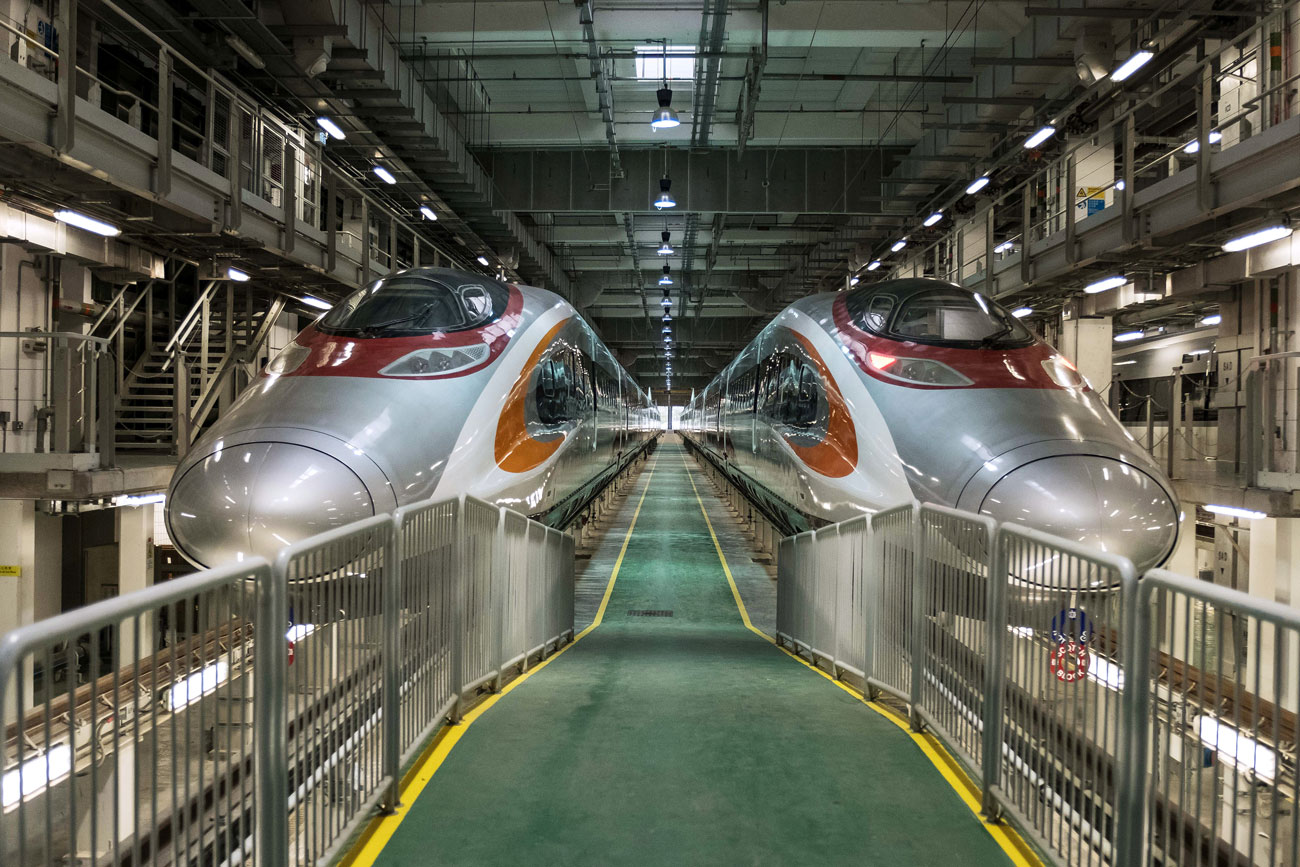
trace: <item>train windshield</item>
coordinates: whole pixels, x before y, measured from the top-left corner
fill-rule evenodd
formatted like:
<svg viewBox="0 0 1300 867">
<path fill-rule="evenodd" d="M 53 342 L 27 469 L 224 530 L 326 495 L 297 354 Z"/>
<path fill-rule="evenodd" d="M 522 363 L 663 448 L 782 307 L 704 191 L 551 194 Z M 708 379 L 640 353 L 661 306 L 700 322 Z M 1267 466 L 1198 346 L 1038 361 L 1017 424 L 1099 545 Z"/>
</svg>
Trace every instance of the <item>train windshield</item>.
<svg viewBox="0 0 1300 867">
<path fill-rule="evenodd" d="M 459 279 L 408 273 L 382 279 L 354 293 L 323 316 L 317 327 L 326 333 L 373 337 L 411 336 L 435 332 L 454 332 L 480 327 L 498 319 L 505 311 L 509 296 L 508 289 L 491 279 L 474 280 L 465 274 Z"/>
<path fill-rule="evenodd" d="M 934 281 L 927 281 L 923 287 L 883 284 L 860 293 L 853 293 L 846 299 L 850 316 L 858 327 L 873 333 L 919 343 L 966 348 L 1008 348 L 1024 346 L 1033 342 L 1033 336 L 1021 322 L 1000 306 L 978 293 Z"/>
</svg>

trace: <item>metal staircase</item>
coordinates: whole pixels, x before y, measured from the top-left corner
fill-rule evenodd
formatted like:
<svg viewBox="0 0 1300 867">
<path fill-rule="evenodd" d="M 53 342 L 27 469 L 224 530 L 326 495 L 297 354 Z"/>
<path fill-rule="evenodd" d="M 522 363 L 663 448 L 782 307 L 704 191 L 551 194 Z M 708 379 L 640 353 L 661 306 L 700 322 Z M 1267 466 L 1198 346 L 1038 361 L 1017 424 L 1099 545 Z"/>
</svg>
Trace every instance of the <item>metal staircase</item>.
<svg viewBox="0 0 1300 867">
<path fill-rule="evenodd" d="M 117 450 L 145 453 L 183 454 L 203 429 L 223 397 L 234 398 L 237 370 L 254 360 L 285 305 L 284 298 L 263 298 L 226 281 L 212 280 L 201 284 L 197 300 L 166 343 L 151 342 L 123 378 L 119 390 L 115 440 Z"/>
</svg>

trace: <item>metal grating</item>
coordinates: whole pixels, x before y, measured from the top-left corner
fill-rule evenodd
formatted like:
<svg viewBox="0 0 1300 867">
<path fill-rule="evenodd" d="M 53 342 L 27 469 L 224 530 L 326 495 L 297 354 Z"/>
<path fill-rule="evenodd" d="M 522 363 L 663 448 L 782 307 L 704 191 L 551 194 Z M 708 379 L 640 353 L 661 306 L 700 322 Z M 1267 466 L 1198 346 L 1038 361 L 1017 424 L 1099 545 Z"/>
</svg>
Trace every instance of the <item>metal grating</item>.
<svg viewBox="0 0 1300 867">
<path fill-rule="evenodd" d="M 673 617 L 673 610 L 651 609 L 634 609 L 627 612 L 627 616 L 632 617 Z"/>
</svg>

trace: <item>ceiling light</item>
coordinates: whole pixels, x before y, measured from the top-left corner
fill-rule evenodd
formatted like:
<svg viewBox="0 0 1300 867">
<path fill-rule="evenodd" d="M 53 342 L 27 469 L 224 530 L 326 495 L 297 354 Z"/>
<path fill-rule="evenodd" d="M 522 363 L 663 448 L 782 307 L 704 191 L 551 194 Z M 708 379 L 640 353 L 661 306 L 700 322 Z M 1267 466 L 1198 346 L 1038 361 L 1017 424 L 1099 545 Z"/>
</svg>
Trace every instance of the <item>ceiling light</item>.
<svg viewBox="0 0 1300 867">
<path fill-rule="evenodd" d="M 1111 73 L 1111 80 L 1118 82 L 1124 81 L 1132 75 L 1154 57 L 1154 52 L 1144 48 L 1135 53 Z"/>
<path fill-rule="evenodd" d="M 153 493 L 155 494 L 135 495 L 119 495 L 112 498 L 112 503 L 113 507 L 135 507 L 139 506 L 164 503 L 167 496 L 163 493 Z"/>
<path fill-rule="evenodd" d="M 894 243 L 891 247 L 891 252 L 898 252 L 902 250 L 907 244 L 907 238 L 902 238 Z"/>
<path fill-rule="evenodd" d="M 1290 237 L 1294 231 L 1290 226 L 1276 225 L 1255 231 L 1250 234 L 1231 239 L 1222 245 L 1222 249 L 1226 252 L 1236 252 L 1248 249 L 1264 244 Z"/>
<path fill-rule="evenodd" d="M 978 193 L 988 186 L 991 181 L 989 175 L 984 175 L 971 182 L 965 190 L 965 194 L 974 195 Z"/>
<path fill-rule="evenodd" d="M 430 206 L 426 205 L 422 205 L 420 208 L 420 212 L 426 220 L 435 221 L 438 221 L 438 216 Z"/>
<path fill-rule="evenodd" d="M 664 286 L 670 286 L 674 284 L 670 273 L 670 266 L 666 265 L 663 268 L 663 273 L 658 282 L 659 285 Z M 665 301 L 668 301 L 667 294 L 665 294 Z"/>
<path fill-rule="evenodd" d="M 312 296 L 304 296 L 300 301 L 305 305 L 314 308 L 324 310 L 332 308 L 332 303 Z"/>
<path fill-rule="evenodd" d="M 265 62 L 250 46 L 237 36 L 232 34 L 228 34 L 225 39 L 226 44 L 253 67 L 260 70 L 265 68 Z"/>
<path fill-rule="evenodd" d="M 670 298 L 667 290 L 666 289 L 660 303 L 666 310 L 671 307 L 672 302 Z"/>
<path fill-rule="evenodd" d="M 1128 331 L 1114 336 L 1114 342 L 1128 342 L 1140 339 L 1145 336 L 1145 332 L 1141 330 Z"/>
<path fill-rule="evenodd" d="M 169 711 L 176 712 L 199 700 L 216 689 L 229 678 L 229 664 L 222 659 L 184 678 L 170 687 L 163 695 L 163 704 Z"/>
<path fill-rule="evenodd" d="M 1215 314 L 1206 316 L 1200 320 L 1199 324 L 1203 326 L 1211 326 L 1221 324 L 1221 314 Z"/>
<path fill-rule="evenodd" d="M 662 327 L 662 333 L 666 335 L 671 334 L 672 330 L 671 326 L 666 323 Z"/>
<path fill-rule="evenodd" d="M 867 271 L 874 271 L 880 268 L 882 264 L 880 260 L 876 259 L 869 263 L 867 267 Z"/>
<path fill-rule="evenodd" d="M 1195 139 L 1185 145 L 1182 149 L 1185 154 L 1195 154 L 1199 152 L 1200 148 L 1200 143 L 1199 139 Z M 1215 144 L 1220 142 L 1222 138 L 1222 134 L 1218 130 L 1213 130 L 1208 135 L 1208 140 L 1210 144 Z"/>
<path fill-rule="evenodd" d="M 232 280 L 238 282 L 247 282 L 251 279 L 249 274 L 237 268 L 229 267 L 227 270 L 227 277 Z"/>
<path fill-rule="evenodd" d="M 670 191 L 671 184 L 671 180 L 665 177 L 659 180 L 661 192 L 658 198 L 654 203 L 655 208 L 661 210 L 676 207 L 677 204 Z"/>
<path fill-rule="evenodd" d="M 672 255 L 674 250 L 670 243 L 670 234 L 667 230 L 661 233 L 662 242 L 656 253 L 662 256 Z"/>
<path fill-rule="evenodd" d="M 60 743 L 52 746 L 45 752 L 26 759 L 20 764 L 5 772 L 0 783 L 0 803 L 6 810 L 19 802 L 68 776 L 72 771 L 72 751 L 66 743 Z"/>
<path fill-rule="evenodd" d="M 858 285 L 860 281 L 860 277 L 854 275 L 849 280 L 849 285 L 854 286 Z"/>
<path fill-rule="evenodd" d="M 679 115 L 671 108 L 672 90 L 665 87 L 657 91 L 658 108 L 653 115 L 650 125 L 654 130 L 673 128 L 680 125 Z"/>
<path fill-rule="evenodd" d="M 999 254 L 1006 253 L 1014 250 L 1014 241 L 1008 240 L 1003 242 L 994 248 L 994 253 Z"/>
<path fill-rule="evenodd" d="M 1095 294 L 1122 286 L 1128 282 L 1126 277 L 1120 275 L 1116 275 L 1099 280 L 1085 286 L 1083 291 L 1088 294 Z"/>
<path fill-rule="evenodd" d="M 1115 181 L 1114 188 L 1119 191 L 1122 191 L 1126 189 L 1126 182 L 1122 179 Z"/>
<path fill-rule="evenodd" d="M 1262 781 L 1271 783 L 1276 777 L 1278 768 L 1278 757 L 1277 752 L 1243 733 L 1239 729 L 1223 723 L 1211 716 L 1200 716 L 1197 725 L 1198 735 L 1203 744 L 1212 749 L 1221 761 L 1238 769 L 1251 772 Z"/>
<path fill-rule="evenodd" d="M 321 116 L 316 118 L 316 124 L 331 137 L 337 140 L 342 140 L 346 138 L 345 132 L 329 117 Z"/>
<path fill-rule="evenodd" d="M 1205 510 L 1215 514 L 1219 514 L 1246 519 L 1262 519 L 1268 517 L 1266 513 L 1242 508 L 1223 505 L 1211 504 L 1204 506 Z"/>
<path fill-rule="evenodd" d="M 1124 360 L 1113 362 L 1113 366 L 1117 366 L 1132 365 L 1138 363 L 1134 360 Z"/>
<path fill-rule="evenodd" d="M 943 219 L 943 215 L 942 211 L 937 211 L 932 213 L 929 217 L 927 217 L 923 224 L 926 227 L 931 227 L 937 224 Z"/>
<path fill-rule="evenodd" d="M 112 224 L 93 218 L 76 211 L 65 209 L 55 210 L 53 216 L 57 220 L 106 237 L 114 237 L 119 235 L 121 230 Z"/>
<path fill-rule="evenodd" d="M 477 261 L 482 265 L 486 267 L 490 266 L 490 262 L 485 255 L 482 255 L 477 256 Z"/>
<path fill-rule="evenodd" d="M 1024 306 L 1016 309 L 1012 311 L 1012 315 L 1017 318 L 1023 318 L 1028 316 L 1034 312 L 1032 307 Z"/>
<path fill-rule="evenodd" d="M 1023 147 L 1026 149 L 1033 149 L 1039 146 L 1045 142 L 1055 134 L 1056 130 L 1054 125 L 1049 124 L 1042 127 L 1025 141 Z"/>
<path fill-rule="evenodd" d="M 372 170 L 375 175 L 388 184 L 396 184 L 396 179 L 388 169 L 377 165 L 372 167 Z"/>
<path fill-rule="evenodd" d="M 670 313 L 666 309 L 661 320 L 666 323 L 672 321 L 672 317 Z"/>
</svg>

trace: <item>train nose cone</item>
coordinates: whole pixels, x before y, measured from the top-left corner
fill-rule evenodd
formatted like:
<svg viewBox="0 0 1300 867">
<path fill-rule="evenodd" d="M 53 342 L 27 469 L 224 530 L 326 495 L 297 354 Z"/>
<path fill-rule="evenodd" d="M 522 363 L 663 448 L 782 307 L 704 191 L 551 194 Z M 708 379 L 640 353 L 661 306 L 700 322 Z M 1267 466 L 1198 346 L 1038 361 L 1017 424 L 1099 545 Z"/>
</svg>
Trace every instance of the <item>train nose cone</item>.
<svg viewBox="0 0 1300 867">
<path fill-rule="evenodd" d="M 1109 458 L 1085 455 L 1063 455 L 1036 460 L 1013 470 L 996 483 L 983 500 L 980 511 L 1002 521 L 1019 523 L 1067 539 L 1077 541 L 1130 559 L 1139 572 L 1161 563 L 1172 551 L 1178 528 L 1178 509 L 1157 480 L 1130 465 Z"/>
<path fill-rule="evenodd" d="M 374 514 L 374 503 L 364 483 L 348 466 L 321 451 L 291 443 L 263 442 L 221 448 L 194 465 L 174 484 L 167 505 L 168 528 L 177 547 L 190 558 L 208 567 L 249 555 L 260 555 L 271 560 L 283 546 Z"/>
</svg>

